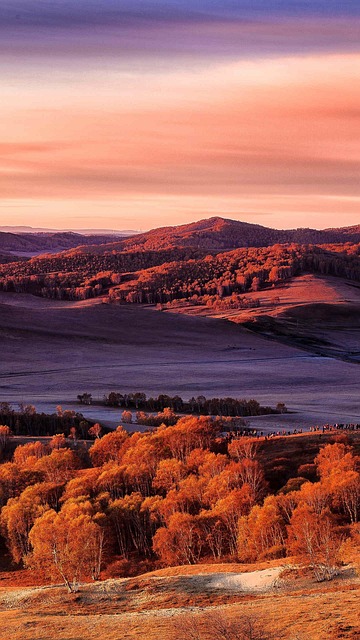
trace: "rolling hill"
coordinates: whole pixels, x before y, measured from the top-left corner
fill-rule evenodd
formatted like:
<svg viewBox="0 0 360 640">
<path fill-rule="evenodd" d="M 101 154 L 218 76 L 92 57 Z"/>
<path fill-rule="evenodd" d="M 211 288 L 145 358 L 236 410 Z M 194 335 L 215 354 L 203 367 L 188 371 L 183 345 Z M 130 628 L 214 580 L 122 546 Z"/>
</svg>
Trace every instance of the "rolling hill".
<svg viewBox="0 0 360 640">
<path fill-rule="evenodd" d="M 104 234 L 96 236 L 89 236 L 72 232 L 38 233 L 13 233 L 0 231 L 0 253 L 11 256 L 18 255 L 24 255 L 31 256 L 48 252 L 58 252 L 73 248 L 82 245 L 92 244 L 91 245 L 108 243 L 114 236 Z"/>
<path fill-rule="evenodd" d="M 152 230 L 146 233 L 130 237 L 121 242 L 121 246 L 127 250 L 154 250 L 165 249 L 176 246 L 187 247 L 193 247 L 211 250 L 227 250 L 244 247 L 262 247 L 280 243 L 318 244 L 352 242 L 360 242 L 360 225 L 341 229 L 328 229 L 320 231 L 313 229 L 280 230 L 249 223 L 218 217 L 214 217 L 190 224 L 173 227 L 165 227 Z"/>
</svg>

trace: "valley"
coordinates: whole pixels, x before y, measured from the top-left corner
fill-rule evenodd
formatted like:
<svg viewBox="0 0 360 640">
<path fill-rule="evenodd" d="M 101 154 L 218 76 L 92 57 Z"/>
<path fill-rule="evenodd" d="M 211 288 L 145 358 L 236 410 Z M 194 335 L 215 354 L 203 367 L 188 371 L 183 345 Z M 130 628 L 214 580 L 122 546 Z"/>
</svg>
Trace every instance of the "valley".
<svg viewBox="0 0 360 640">
<path fill-rule="evenodd" d="M 0 325 L 3 338 L 0 389 L 2 401 L 32 403 L 40 410 L 48 411 L 60 404 L 65 408 L 77 408 L 86 414 L 86 408 L 76 404 L 77 393 L 91 392 L 96 399 L 111 391 L 143 391 L 150 395 L 164 393 L 189 397 L 193 396 L 254 398 L 267 406 L 283 401 L 292 413 L 288 415 L 251 418 L 251 425 L 273 430 L 274 426 L 297 428 L 326 423 L 359 422 L 360 414 L 357 401 L 360 385 L 357 364 L 315 354 L 262 336 L 226 319 L 199 317 L 160 312 L 148 307 L 108 305 L 99 299 L 81 302 L 63 302 L 36 298 L 32 296 L 1 293 L 0 298 Z M 119 413 L 112 409 L 91 407 L 91 415 L 113 427 L 119 422 Z"/>
</svg>

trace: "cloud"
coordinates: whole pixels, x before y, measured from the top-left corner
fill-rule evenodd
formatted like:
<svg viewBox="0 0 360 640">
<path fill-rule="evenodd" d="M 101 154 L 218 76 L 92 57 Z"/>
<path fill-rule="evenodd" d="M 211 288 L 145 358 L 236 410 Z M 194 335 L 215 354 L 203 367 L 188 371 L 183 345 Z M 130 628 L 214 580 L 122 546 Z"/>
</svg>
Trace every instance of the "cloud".
<svg viewBox="0 0 360 640">
<path fill-rule="evenodd" d="M 38 26 L 62 28 L 68 28 L 81 26 L 118 25 L 164 24 L 226 20 L 245 20 L 277 18 L 281 16 L 298 18 L 302 16 L 360 16 L 360 8 L 357 0 L 347 0 L 343 3 L 336 0 L 298 0 L 292 2 L 285 0 L 214 0 L 147 0 L 146 4 L 143 0 L 104 0 L 100 3 L 96 0 L 25 0 L 2 0 L 0 11 L 0 21 L 3 26 Z"/>
<path fill-rule="evenodd" d="M 360 3 L 353 1 L 341 2 L 329 0 L 297 0 L 293 2 L 282 0 L 210 0 L 185 1 L 171 0 L 159 0 L 155 2 L 139 0 L 55 0 L 13 0 L 0 2 L 0 53 L 19 59 L 24 57 L 27 65 L 33 57 L 47 56 L 52 60 L 61 57 L 87 58 L 103 60 L 108 57 L 126 58 L 160 57 L 165 53 L 172 56 L 186 56 L 188 60 L 200 57 L 222 57 L 295 53 L 302 54 L 306 51 L 359 51 Z"/>
</svg>

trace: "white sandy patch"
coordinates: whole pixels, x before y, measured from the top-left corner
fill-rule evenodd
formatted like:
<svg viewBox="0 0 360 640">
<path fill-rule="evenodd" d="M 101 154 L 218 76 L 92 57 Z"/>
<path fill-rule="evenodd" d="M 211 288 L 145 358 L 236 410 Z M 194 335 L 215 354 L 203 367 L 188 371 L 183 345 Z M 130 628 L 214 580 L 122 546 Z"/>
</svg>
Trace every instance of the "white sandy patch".
<svg viewBox="0 0 360 640">
<path fill-rule="evenodd" d="M 225 573 L 223 574 L 215 574 L 209 586 L 214 589 L 218 589 L 256 592 L 269 590 L 275 585 L 276 581 L 283 569 L 283 566 L 262 570 L 253 571 L 248 573 L 234 574 Z"/>
</svg>

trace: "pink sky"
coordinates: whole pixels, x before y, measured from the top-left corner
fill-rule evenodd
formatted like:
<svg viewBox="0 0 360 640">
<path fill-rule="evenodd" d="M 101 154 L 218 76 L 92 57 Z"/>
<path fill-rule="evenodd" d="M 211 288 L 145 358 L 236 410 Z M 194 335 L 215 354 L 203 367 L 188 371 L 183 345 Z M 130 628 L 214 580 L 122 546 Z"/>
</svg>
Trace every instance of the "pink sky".
<svg viewBox="0 0 360 640">
<path fill-rule="evenodd" d="M 360 223 L 360 126 L 360 55 L 356 52 L 322 52 L 273 55 L 191 59 L 182 54 L 175 63 L 141 57 L 124 65 L 116 55 L 92 61 L 78 57 L 72 63 L 63 56 L 52 66 L 42 57 L 23 65 L 9 56 L 0 80 L 0 224 L 82 228 L 86 227 L 147 229 L 167 224 L 179 224 L 209 216 L 220 215 L 277 227 L 309 226 L 319 228 Z"/>
</svg>

